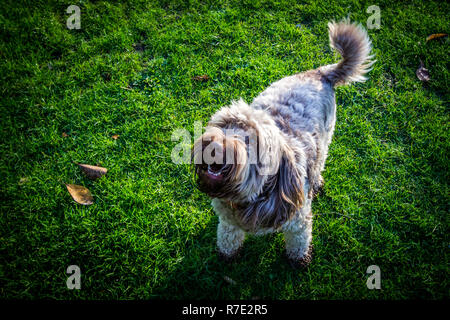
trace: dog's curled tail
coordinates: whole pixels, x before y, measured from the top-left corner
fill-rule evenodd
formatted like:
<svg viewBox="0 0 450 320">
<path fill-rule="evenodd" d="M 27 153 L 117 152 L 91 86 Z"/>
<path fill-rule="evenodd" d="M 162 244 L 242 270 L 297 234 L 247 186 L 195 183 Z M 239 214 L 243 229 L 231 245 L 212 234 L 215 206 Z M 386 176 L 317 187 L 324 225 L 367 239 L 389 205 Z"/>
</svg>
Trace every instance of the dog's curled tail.
<svg viewBox="0 0 450 320">
<path fill-rule="evenodd" d="M 370 68 L 375 61 L 370 60 L 374 57 L 370 55 L 371 49 L 371 42 L 366 32 L 361 25 L 353 23 L 346 19 L 341 22 L 337 23 L 333 21 L 328 24 L 329 32 L 330 46 L 338 52 L 343 57 L 339 63 L 326 67 L 324 71 L 326 78 L 334 85 L 341 85 L 353 82 L 363 82 L 367 78 L 363 76 L 372 69 Z"/>
</svg>

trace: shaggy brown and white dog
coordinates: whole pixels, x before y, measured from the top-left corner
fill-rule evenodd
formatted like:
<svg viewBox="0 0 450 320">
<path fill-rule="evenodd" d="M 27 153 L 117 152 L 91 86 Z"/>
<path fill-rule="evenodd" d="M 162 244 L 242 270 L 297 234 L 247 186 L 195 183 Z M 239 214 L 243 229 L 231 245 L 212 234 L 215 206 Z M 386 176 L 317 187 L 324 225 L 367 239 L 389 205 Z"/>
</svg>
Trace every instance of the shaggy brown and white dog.
<svg viewBox="0 0 450 320">
<path fill-rule="evenodd" d="M 312 219 L 311 204 L 314 195 L 323 183 L 321 175 L 335 126 L 336 110 L 334 87 L 356 81 L 363 81 L 372 64 L 371 43 L 366 32 L 361 26 L 345 20 L 339 23 L 329 22 L 330 45 L 342 56 L 342 60 L 338 63 L 286 77 L 274 83 L 263 92 L 249 105 L 241 100 L 221 109 L 211 117 L 204 134 L 194 143 L 193 156 L 199 189 L 212 197 L 212 205 L 219 218 L 217 241 L 219 253 L 229 259 L 236 255 L 243 244 L 246 233 L 259 235 L 279 231 L 284 233 L 287 256 L 294 265 L 304 265 L 311 260 Z"/>
</svg>

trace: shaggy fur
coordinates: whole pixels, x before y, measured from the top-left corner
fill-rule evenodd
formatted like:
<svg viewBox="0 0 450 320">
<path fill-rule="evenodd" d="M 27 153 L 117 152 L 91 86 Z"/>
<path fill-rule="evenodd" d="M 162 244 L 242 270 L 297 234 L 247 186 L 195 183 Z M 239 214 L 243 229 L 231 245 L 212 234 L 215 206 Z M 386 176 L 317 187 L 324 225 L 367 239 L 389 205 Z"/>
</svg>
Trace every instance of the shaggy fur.
<svg viewBox="0 0 450 320">
<path fill-rule="evenodd" d="M 332 139 L 336 118 L 334 87 L 356 81 L 365 81 L 364 75 L 373 63 L 370 59 L 371 43 L 366 32 L 362 27 L 345 20 L 339 23 L 329 22 L 330 45 L 342 56 L 342 60 L 338 63 L 286 77 L 274 83 L 257 97 L 250 105 L 241 100 L 221 109 L 211 117 L 205 132 L 194 144 L 193 155 L 199 189 L 212 197 L 212 205 L 219 218 L 217 245 L 221 255 L 230 258 L 238 252 L 244 241 L 246 233 L 260 235 L 277 231 L 284 232 L 287 256 L 296 264 L 303 264 L 310 261 L 310 248 L 312 237 L 312 222 L 311 203 L 314 195 L 323 183 L 321 172 L 324 168 L 328 147 Z"/>
</svg>

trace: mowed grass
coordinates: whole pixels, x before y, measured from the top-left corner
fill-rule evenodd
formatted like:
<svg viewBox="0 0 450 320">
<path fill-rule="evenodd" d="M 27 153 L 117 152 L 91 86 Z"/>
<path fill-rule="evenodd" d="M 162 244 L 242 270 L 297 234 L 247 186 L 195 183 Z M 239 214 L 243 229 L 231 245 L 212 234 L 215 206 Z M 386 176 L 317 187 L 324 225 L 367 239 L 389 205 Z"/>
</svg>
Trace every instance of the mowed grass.
<svg viewBox="0 0 450 320">
<path fill-rule="evenodd" d="M 96 1 L 5 1 L 0 8 L 1 34 L 0 54 L 1 90 L 1 151 L 0 294 L 1 298 L 114 299 L 188 298 L 193 299 L 362 299 L 449 298 L 449 109 L 448 37 L 425 42 L 427 35 L 449 31 L 450 6 L 444 1 L 425 2 L 418 1 L 335 1 L 216 1 L 182 4 L 178 1 L 126 1 L 119 3 Z M 221 263 L 215 250 L 217 220 L 206 196 L 195 189 L 189 165 L 178 165 L 171 162 L 171 151 L 178 141 L 170 141 L 173 131 L 182 127 L 192 134 L 195 120 L 205 125 L 212 112 L 240 97 L 249 102 L 276 79 L 339 60 L 328 45 L 327 21 L 349 16 L 365 25 L 369 15 L 365 10 L 375 3 L 381 8 L 381 29 L 369 30 L 377 60 L 367 82 L 337 89 L 337 125 L 326 166 L 324 189 L 314 202 L 314 258 L 308 269 L 293 271 L 283 256 L 284 244 L 282 234 L 248 238 L 240 260 L 230 265 Z M 63 183 L 82 184 L 92 191 L 96 203 L 86 207 L 73 202 Z M 98 164 L 109 169 L 108 174 L 95 183 L 85 178 L 74 162 Z M 65 27 L 70 3 L 81 7 L 81 30 L 70 30 Z M 81 269 L 81 290 L 67 290 L 67 266 L 78 265 Z M 366 268 L 377 264 L 381 270 L 381 290 L 368 290 Z M 423 83 L 414 75 L 421 59 L 431 75 L 429 83 Z M 207 74 L 212 80 L 200 83 L 192 78 Z M 236 281 L 228 284 L 224 275 Z"/>
</svg>

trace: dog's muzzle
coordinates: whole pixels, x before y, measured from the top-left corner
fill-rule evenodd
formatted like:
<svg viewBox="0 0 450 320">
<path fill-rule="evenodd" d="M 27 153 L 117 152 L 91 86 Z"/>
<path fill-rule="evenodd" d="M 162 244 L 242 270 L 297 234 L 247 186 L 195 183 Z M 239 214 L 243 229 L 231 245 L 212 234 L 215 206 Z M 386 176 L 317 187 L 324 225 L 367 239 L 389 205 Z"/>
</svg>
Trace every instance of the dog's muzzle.
<svg viewBox="0 0 450 320">
<path fill-rule="evenodd" d="M 202 141 L 201 143 L 202 157 L 200 162 L 198 159 L 195 165 L 195 169 L 197 176 L 197 185 L 200 190 L 211 196 L 220 196 L 227 188 L 232 170 L 233 164 L 226 163 L 226 152 L 233 152 L 233 150 L 228 150 L 225 146 L 225 142 L 223 143 L 214 140 L 212 141 Z M 196 146 L 200 148 L 200 145 Z"/>
<path fill-rule="evenodd" d="M 226 152 L 223 144 L 219 143 L 215 141 L 202 141 L 202 163 L 197 165 L 197 171 L 199 178 L 203 180 L 203 182 L 210 183 L 210 184 L 217 183 L 223 181 L 226 165 L 225 160 L 225 154 Z"/>
</svg>

